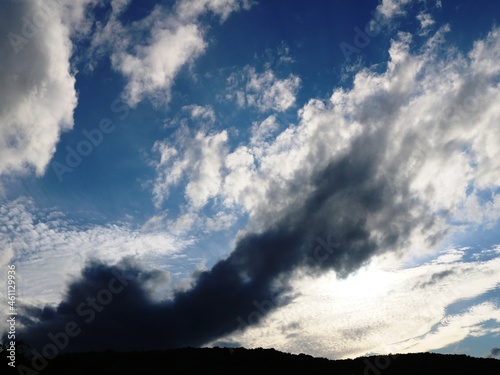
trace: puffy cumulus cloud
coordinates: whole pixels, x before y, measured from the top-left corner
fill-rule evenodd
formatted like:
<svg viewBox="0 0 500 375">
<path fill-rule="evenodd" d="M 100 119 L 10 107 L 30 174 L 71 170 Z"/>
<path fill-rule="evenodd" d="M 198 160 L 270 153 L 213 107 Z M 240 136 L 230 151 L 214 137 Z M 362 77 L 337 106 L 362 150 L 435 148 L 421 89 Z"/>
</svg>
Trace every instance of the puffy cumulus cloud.
<svg viewBox="0 0 500 375">
<path fill-rule="evenodd" d="M 6 0 L 1 3 L 0 33 L 4 36 L 0 44 L 2 63 L 0 67 L 0 84 L 2 88 L 0 95 L 0 174 L 13 173 L 26 173 L 33 170 L 38 175 L 43 174 L 53 154 L 61 132 L 73 128 L 73 111 L 77 102 L 74 77 L 69 62 L 72 52 L 72 44 L 70 38 L 76 31 L 84 29 L 85 9 L 92 1 L 17 1 Z"/>
<path fill-rule="evenodd" d="M 154 267 L 155 259 L 174 256 L 193 243 L 192 240 L 175 236 L 165 232 L 145 229 L 135 229 L 124 223 L 119 223 L 102 226 L 96 225 L 79 226 L 64 217 L 62 213 L 55 212 L 47 213 L 36 209 L 32 202 L 25 199 L 18 200 L 0 205 L 0 244 L 2 251 L 0 260 L 3 264 L 10 261 L 18 267 L 18 275 L 24 279 L 19 285 L 23 300 L 35 303 L 52 303 L 60 300 L 62 291 L 69 278 L 79 273 L 89 258 L 95 258 L 114 265 L 123 258 L 130 257 Z"/>
<path fill-rule="evenodd" d="M 241 73 L 232 74 L 228 79 L 229 88 L 225 98 L 235 100 L 239 107 L 256 107 L 260 112 L 275 111 L 282 112 L 287 110 L 295 104 L 296 96 L 298 90 L 301 82 L 298 76 L 291 74 L 286 78 L 279 79 L 270 68 L 261 73 L 257 73 L 254 67 L 246 66 Z"/>
<path fill-rule="evenodd" d="M 145 96 L 160 101 L 168 102 L 170 98 L 170 89 L 177 73 L 184 64 L 191 62 L 206 49 L 206 44 L 202 36 L 201 30 L 194 24 L 183 25 L 175 23 L 153 30 L 150 44 L 143 46 L 135 46 L 133 54 L 123 51 L 113 54 L 112 60 L 114 67 L 127 77 L 126 96 L 129 105 L 136 105 Z"/>
<path fill-rule="evenodd" d="M 438 41 L 447 28 L 439 31 L 422 51 L 416 54 L 410 52 L 411 38 L 405 33 L 392 43 L 387 71 L 383 73 L 376 73 L 366 68 L 356 75 L 352 90 L 336 89 L 328 102 L 312 100 L 300 111 L 301 123 L 284 131 L 261 154 L 274 161 L 281 172 L 289 168 L 294 172 L 283 176 L 284 180 L 293 181 L 294 173 L 320 168 L 341 153 L 357 138 L 384 136 L 380 146 L 384 151 L 379 166 L 380 177 L 387 179 L 389 187 L 401 198 L 406 194 L 424 200 L 434 211 L 461 212 L 464 205 L 476 195 L 466 193 L 470 187 L 494 192 L 499 188 L 499 146 L 495 125 L 498 121 L 498 69 L 492 64 L 498 53 L 498 30 L 494 30 L 482 41 L 477 42 L 467 58 L 458 54 L 441 58 Z M 481 206 L 487 209 L 489 217 L 495 217 L 496 197 Z M 270 150 L 285 150 L 286 158 L 279 156 Z M 278 147 L 284 140 L 288 145 Z"/>
<path fill-rule="evenodd" d="M 127 82 L 124 94 L 129 105 L 134 106 L 145 98 L 150 98 L 155 104 L 164 104 L 170 100 L 171 90 L 178 72 L 185 66 L 193 63 L 206 49 L 205 31 L 199 17 L 209 12 L 219 17 L 223 22 L 231 13 L 251 7 L 249 2 L 244 0 L 226 0 L 218 1 L 196 0 L 178 0 L 171 9 L 158 5 L 145 17 L 135 23 L 132 31 L 120 22 L 120 14 L 127 8 L 129 1 L 112 1 L 112 12 L 107 22 L 99 26 L 92 42 L 93 48 L 97 55 L 102 54 L 107 48 L 111 48 L 111 59 L 113 67 L 127 78 Z"/>
<path fill-rule="evenodd" d="M 240 318 L 250 327 L 245 331 L 222 337 L 222 341 L 235 341 L 246 347 L 267 347 L 294 353 L 308 352 L 317 356 L 335 359 L 354 357 L 375 353 L 381 354 L 415 352 L 434 350 L 459 342 L 468 337 L 495 334 L 498 330 L 493 323 L 490 328 L 483 325 L 486 320 L 500 322 L 500 310 L 494 299 L 475 303 L 457 313 L 450 313 L 448 307 L 456 302 L 481 297 L 486 291 L 495 289 L 500 281 L 499 270 L 500 262 L 498 258 L 480 262 L 462 261 L 452 264 L 443 264 L 432 260 L 424 265 L 408 268 L 399 263 L 390 265 L 380 257 L 376 257 L 371 265 L 342 280 L 338 280 L 332 272 L 314 279 L 297 272 L 290 294 L 294 296 L 292 303 L 278 309 L 266 316 L 276 302 L 269 298 L 255 301 L 253 312 Z M 260 322 L 252 327 L 260 316 Z"/>
</svg>

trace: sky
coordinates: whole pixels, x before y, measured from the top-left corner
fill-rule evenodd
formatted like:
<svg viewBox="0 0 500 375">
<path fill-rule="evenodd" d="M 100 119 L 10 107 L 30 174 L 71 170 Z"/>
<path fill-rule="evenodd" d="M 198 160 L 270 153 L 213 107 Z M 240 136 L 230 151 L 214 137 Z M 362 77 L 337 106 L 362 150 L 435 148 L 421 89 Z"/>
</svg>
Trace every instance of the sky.
<svg viewBox="0 0 500 375">
<path fill-rule="evenodd" d="M 481 357 L 500 356 L 500 89 L 500 29 L 497 25 L 500 6 L 496 1 L 406 0 L 313 1 L 273 0 L 4 0 L 0 7 L 0 279 L 7 283 L 8 265 L 16 265 L 17 335 L 49 358 L 51 337 L 65 331 L 69 339 L 55 349 L 61 352 L 96 350 L 138 350 L 190 346 L 262 347 L 335 359 L 377 354 L 421 352 L 458 353 Z M 6 292 L 1 292 L 2 310 L 7 310 Z M 7 319 L 1 319 L 0 332 L 8 330 Z"/>
</svg>

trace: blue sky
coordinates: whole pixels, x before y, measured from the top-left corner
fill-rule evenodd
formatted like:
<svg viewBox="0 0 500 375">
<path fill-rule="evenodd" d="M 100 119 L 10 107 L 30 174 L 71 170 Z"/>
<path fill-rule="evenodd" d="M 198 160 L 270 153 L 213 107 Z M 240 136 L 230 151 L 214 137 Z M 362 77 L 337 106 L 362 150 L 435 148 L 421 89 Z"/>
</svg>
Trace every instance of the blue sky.
<svg viewBox="0 0 500 375">
<path fill-rule="evenodd" d="M 199 274 L 214 275 L 212 267 L 246 252 L 238 266 L 243 282 L 256 282 L 245 262 L 263 250 L 246 246 L 248 238 L 280 238 L 280 245 L 294 238 L 301 256 L 270 247 L 262 258 L 288 264 L 271 275 L 267 294 L 280 283 L 292 297 L 243 330 L 228 329 L 223 321 L 219 333 L 192 339 L 200 345 L 228 343 L 336 358 L 352 357 L 372 353 L 431 351 L 487 356 L 491 348 L 499 346 L 500 188 L 499 76 L 500 36 L 496 18 L 498 3 L 442 0 L 324 1 L 179 0 L 175 1 L 99 0 L 8 1 L 2 3 L 1 52 L 6 61 L 0 68 L 0 212 L 1 276 L 9 264 L 17 264 L 22 308 L 53 306 L 70 299 L 70 282 L 86 282 L 82 272 L 92 259 L 112 267 L 127 264 L 156 275 L 153 282 L 140 285 L 158 306 L 175 305 L 178 293 L 202 290 Z M 316 254 L 310 241 L 330 238 L 340 246 L 323 263 L 311 265 L 305 261 Z M 233 323 L 253 310 L 239 310 L 241 315 L 226 314 Z M 28 336 L 39 331 L 28 325 L 19 328 Z M 314 210 L 310 205 L 328 195 Z"/>
</svg>

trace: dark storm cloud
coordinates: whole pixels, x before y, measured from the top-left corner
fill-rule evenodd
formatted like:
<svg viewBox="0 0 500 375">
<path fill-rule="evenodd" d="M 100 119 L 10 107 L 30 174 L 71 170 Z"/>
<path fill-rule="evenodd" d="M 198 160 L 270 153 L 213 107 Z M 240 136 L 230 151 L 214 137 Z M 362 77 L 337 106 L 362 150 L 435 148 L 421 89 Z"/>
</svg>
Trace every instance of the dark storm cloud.
<svg viewBox="0 0 500 375">
<path fill-rule="evenodd" d="M 160 303 L 151 301 L 144 286 L 153 276 L 129 263 L 112 267 L 93 262 L 85 268 L 80 279 L 70 285 L 65 300 L 57 307 L 30 311 L 25 318 L 34 321 L 21 333 L 25 340 L 41 350 L 57 332 L 65 332 L 68 322 L 76 322 L 67 329 L 75 337 L 70 337 L 66 350 L 102 350 L 110 348 L 117 350 L 144 349 L 203 345 L 237 329 L 256 323 L 271 310 L 287 302 L 282 298 L 287 290 L 286 277 L 299 266 L 316 273 L 334 269 L 340 277 L 344 277 L 364 264 L 375 254 L 401 248 L 417 224 L 424 228 L 432 228 L 433 221 L 414 199 L 394 199 L 393 192 L 378 170 L 385 143 L 384 133 L 360 138 L 354 143 L 351 151 L 332 163 L 314 179 L 315 189 L 299 208 L 292 209 L 274 224 L 261 233 L 248 234 L 240 240 L 229 257 L 218 262 L 212 269 L 198 274 L 190 290 L 176 292 L 172 299 Z M 325 246 L 318 247 L 318 241 Z"/>
</svg>

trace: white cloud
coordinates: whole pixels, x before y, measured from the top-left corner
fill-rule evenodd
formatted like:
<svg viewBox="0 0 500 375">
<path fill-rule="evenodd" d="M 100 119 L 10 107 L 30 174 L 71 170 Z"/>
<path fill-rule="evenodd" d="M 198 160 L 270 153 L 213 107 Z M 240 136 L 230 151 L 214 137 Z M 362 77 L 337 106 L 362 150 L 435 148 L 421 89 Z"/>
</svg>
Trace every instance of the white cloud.
<svg viewBox="0 0 500 375">
<path fill-rule="evenodd" d="M 450 249 L 446 251 L 446 252 L 435 259 L 434 258 L 433 263 L 440 264 L 444 264 L 455 263 L 461 261 L 463 258 L 467 249 L 467 248 L 463 249 Z"/>
<path fill-rule="evenodd" d="M 184 126 L 189 126 L 190 123 L 199 126 L 204 127 L 208 127 L 213 126 L 217 118 L 212 106 L 208 105 L 202 106 L 194 104 L 190 105 L 182 106 L 181 110 L 176 113 L 174 117 L 171 117 L 164 120 L 164 128 L 172 128 Z"/>
<path fill-rule="evenodd" d="M 268 69 L 262 73 L 257 73 L 255 68 L 246 66 L 240 74 L 233 74 L 228 80 L 229 86 L 229 91 L 226 97 L 229 99 L 234 99 L 240 107 L 256 107 L 259 111 L 264 112 L 272 110 L 282 112 L 287 110 L 295 104 L 296 97 L 301 81 L 298 76 L 291 74 L 286 78 L 280 80 L 272 70 Z"/>
<path fill-rule="evenodd" d="M 391 19 L 396 17 L 405 16 L 407 13 L 407 9 L 411 3 L 424 3 L 426 9 L 428 5 L 428 0 L 382 0 L 380 4 L 377 6 L 376 11 L 387 19 Z M 421 24 L 421 29 L 422 35 L 427 34 L 422 32 L 426 31 L 424 30 L 435 23 L 430 14 L 422 12 L 417 17 Z M 441 0 L 435 0 L 435 8 L 442 8 Z"/>
<path fill-rule="evenodd" d="M 170 98 L 170 91 L 175 77 L 181 67 L 194 61 L 205 49 L 206 45 L 201 32 L 197 25 L 191 24 L 185 25 L 173 23 L 154 30 L 153 29 L 150 43 L 143 46 L 136 46 L 133 53 L 122 51 L 114 54 L 112 58 L 113 66 L 128 78 L 126 93 L 127 103 L 133 106 L 137 104 L 146 96 L 160 102 L 168 102 Z"/>
<path fill-rule="evenodd" d="M 107 23 L 100 27 L 93 39 L 92 45 L 97 55 L 102 54 L 103 49 L 110 48 L 113 67 L 127 78 L 127 83 L 124 94 L 129 105 L 134 106 L 147 97 L 156 104 L 164 104 L 170 101 L 171 91 L 178 73 L 185 66 L 192 64 L 207 48 L 204 28 L 199 19 L 200 15 L 210 12 L 218 16 L 223 21 L 232 13 L 250 7 L 250 2 L 242 0 L 220 0 L 216 1 L 200 0 L 178 0 L 171 10 L 157 4 L 148 16 L 136 22 L 132 32 L 119 22 L 119 16 L 126 8 L 129 1 L 112 1 L 113 11 Z"/>
<path fill-rule="evenodd" d="M 189 20 L 194 19 L 200 15 L 209 11 L 221 17 L 222 21 L 226 20 L 228 16 L 232 13 L 243 9 L 247 10 L 254 4 L 253 1 L 247 0 L 215 0 L 217 1 L 209 0 L 185 0 L 177 3 L 177 12 L 181 20 Z"/>
<path fill-rule="evenodd" d="M 189 203 L 195 208 L 201 208 L 212 198 L 218 195 L 221 187 L 221 172 L 228 136 L 225 130 L 211 135 L 199 130 L 193 137 L 186 127 L 181 127 L 177 133 L 175 145 L 165 141 L 156 143 L 154 148 L 160 155 L 160 161 L 157 166 L 158 174 L 153 193 L 156 206 L 160 207 L 168 194 L 169 189 L 187 177 L 188 182 L 185 187 L 185 195 Z"/>
<path fill-rule="evenodd" d="M 271 115 L 263 121 L 259 123 L 255 122 L 252 127 L 252 134 L 251 138 L 250 143 L 255 144 L 265 141 L 269 138 L 279 129 L 279 125 L 277 121 L 276 115 Z"/>
<path fill-rule="evenodd" d="M 463 313 L 449 316 L 442 320 L 436 330 L 419 337 L 416 337 L 404 342 L 404 351 L 420 352 L 440 349 L 446 346 L 457 343 L 468 337 L 480 337 L 490 333 L 500 334 L 500 329 L 496 328 L 486 328 L 483 326 L 486 321 L 493 321 L 497 327 L 500 323 L 500 308 L 493 303 L 489 302 L 485 302 L 471 307 Z"/>
<path fill-rule="evenodd" d="M 420 26 L 421 30 L 419 34 L 424 35 L 428 34 L 429 30 L 429 29 L 435 22 L 431 14 L 422 12 L 416 16 L 420 23 Z"/>
<path fill-rule="evenodd" d="M 186 111 L 189 111 L 192 119 L 196 119 L 204 121 L 207 124 L 211 125 L 215 122 L 216 118 L 213 108 L 210 106 L 188 105 L 190 106 L 184 106 L 182 109 Z"/>
<path fill-rule="evenodd" d="M 55 150 L 61 132 L 71 129 L 73 125 L 73 111 L 77 102 L 74 77 L 72 73 L 69 61 L 72 51 L 70 35 L 79 24 L 86 2 L 80 1 L 64 8 L 53 2 L 43 2 L 38 0 L 25 2 L 2 1 L 0 16 L 0 34 L 4 36 L 0 45 L 2 60 L 0 68 L 0 85 L 2 89 L 0 95 L 0 174 L 13 173 L 27 173 L 33 170 L 38 176 L 43 174 Z M 67 22 L 67 16 L 76 24 L 70 26 Z"/>
<path fill-rule="evenodd" d="M 404 15 L 404 7 L 413 0 L 382 0 L 381 4 L 377 7 L 377 11 L 381 14 L 388 18 L 393 18 L 391 17 L 397 16 Z"/>
</svg>

